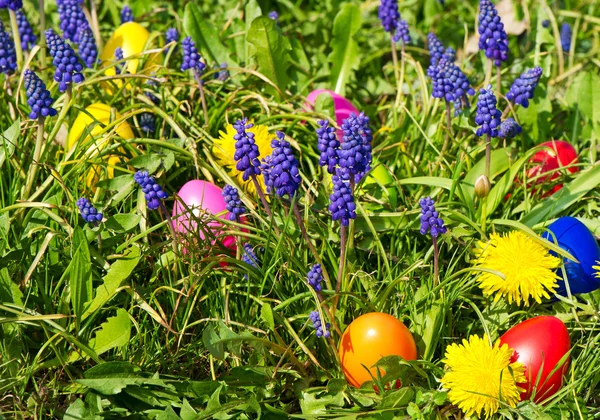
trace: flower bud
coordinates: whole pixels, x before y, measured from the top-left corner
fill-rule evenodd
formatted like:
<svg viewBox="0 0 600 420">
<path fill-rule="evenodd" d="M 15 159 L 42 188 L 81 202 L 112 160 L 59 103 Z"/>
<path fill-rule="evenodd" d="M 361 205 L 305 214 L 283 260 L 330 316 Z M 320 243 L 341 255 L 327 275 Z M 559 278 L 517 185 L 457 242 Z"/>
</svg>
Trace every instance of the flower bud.
<svg viewBox="0 0 600 420">
<path fill-rule="evenodd" d="M 484 198 L 485 197 L 489 194 L 491 187 L 491 186 L 490 182 L 487 176 L 483 175 L 480 175 L 475 182 L 475 195 L 480 198 Z"/>
</svg>

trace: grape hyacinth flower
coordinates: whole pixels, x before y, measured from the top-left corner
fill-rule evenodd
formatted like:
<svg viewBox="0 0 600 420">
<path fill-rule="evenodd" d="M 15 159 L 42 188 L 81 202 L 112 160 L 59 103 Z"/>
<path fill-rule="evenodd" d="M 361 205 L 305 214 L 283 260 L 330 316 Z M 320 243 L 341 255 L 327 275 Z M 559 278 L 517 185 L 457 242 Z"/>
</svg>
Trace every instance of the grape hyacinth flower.
<svg viewBox="0 0 600 420">
<path fill-rule="evenodd" d="M 154 132 L 155 130 L 155 118 L 153 114 L 148 112 L 145 112 L 140 115 L 140 127 L 142 131 L 143 132 L 147 135 Z"/>
<path fill-rule="evenodd" d="M 274 20 L 278 25 L 279 23 L 279 15 L 277 11 L 271 11 L 270 13 L 269 11 L 268 17 L 272 20 Z"/>
<path fill-rule="evenodd" d="M 444 52 L 444 47 L 442 43 L 436 35 L 432 32 L 430 32 L 427 37 L 428 43 L 428 47 L 430 55 L 430 66 L 435 66 L 439 60 L 443 58 Z"/>
<path fill-rule="evenodd" d="M 122 9 L 120 13 L 120 17 L 121 23 L 122 24 L 129 22 L 133 22 L 134 20 L 133 12 L 129 6 L 125 5 Z"/>
<path fill-rule="evenodd" d="M 444 98 L 448 103 L 452 102 L 455 109 L 455 114 L 460 113 L 465 105 L 469 107 L 468 95 L 474 95 L 475 91 L 470 85 L 469 81 L 460 68 L 453 63 L 444 59 L 440 59 L 437 66 L 427 71 L 432 80 L 433 85 L 432 94 L 434 98 Z"/>
<path fill-rule="evenodd" d="M 322 268 L 320 264 L 314 264 L 309 271 L 307 275 L 307 281 L 310 286 L 318 293 L 322 291 L 323 273 Z"/>
<path fill-rule="evenodd" d="M 161 203 L 160 200 L 168 198 L 168 194 L 164 192 L 161 186 L 155 182 L 154 177 L 150 176 L 147 171 L 143 171 L 139 170 L 134 175 L 134 179 L 136 183 L 140 186 L 145 194 L 145 198 L 147 202 L 147 205 L 150 210 L 158 209 Z"/>
<path fill-rule="evenodd" d="M 333 220 L 339 220 L 342 226 L 345 227 L 349 225 L 349 221 L 356 218 L 356 206 L 352 190 L 351 190 L 349 181 L 350 176 L 345 170 L 340 168 L 335 175 L 332 176 L 333 188 L 332 194 L 330 196 L 330 201 L 329 210 L 331 213 Z"/>
<path fill-rule="evenodd" d="M 205 65 L 202 61 L 194 42 L 190 37 L 185 37 L 182 43 L 183 49 L 183 61 L 181 65 L 181 70 L 184 71 L 190 69 L 197 71 L 199 75 L 204 71 Z"/>
<path fill-rule="evenodd" d="M 560 34 L 561 45 L 564 52 L 569 52 L 571 47 L 572 30 L 570 25 L 567 23 L 563 23 L 561 27 Z"/>
<path fill-rule="evenodd" d="M 81 73 L 83 67 L 79 62 L 78 57 L 73 49 L 58 35 L 52 29 L 48 29 L 45 33 L 46 37 L 46 41 L 53 59 L 53 63 L 55 67 L 54 80 L 59 83 L 59 92 L 66 92 L 67 87 L 73 83 L 80 83 L 85 79 Z"/>
<path fill-rule="evenodd" d="M 114 56 L 116 63 L 120 62 L 124 60 L 124 56 L 123 51 L 121 47 L 117 47 L 114 52 Z M 125 64 L 116 64 L 114 68 L 115 68 L 115 74 L 127 73 L 125 72 L 127 71 L 123 72 L 124 67 L 125 69 Z"/>
<path fill-rule="evenodd" d="M 508 56 L 508 39 L 502 22 L 493 3 L 489 0 L 480 0 L 479 26 L 478 30 L 480 35 L 479 42 L 479 49 L 485 52 L 486 57 L 494 62 L 495 66 L 500 66 L 502 62 L 507 60 Z"/>
<path fill-rule="evenodd" d="M 96 42 L 90 27 L 80 28 L 78 38 L 79 36 L 78 48 L 80 57 L 85 64 L 87 68 L 93 68 L 98 61 L 98 52 Z"/>
<path fill-rule="evenodd" d="M 16 71 L 17 67 L 17 61 L 15 48 L 14 43 L 8 32 L 5 31 L 2 23 L 0 20 L 0 71 L 8 75 Z"/>
<path fill-rule="evenodd" d="M 227 63 L 223 63 L 219 66 L 215 64 L 212 69 L 215 70 L 214 79 L 217 79 L 224 82 L 225 81 L 230 77 L 230 72 L 229 72 Z"/>
<path fill-rule="evenodd" d="M 166 40 L 167 44 L 168 44 L 172 42 L 177 42 L 179 38 L 179 34 L 176 28 L 172 27 L 170 28 L 168 28 L 166 32 Z"/>
<path fill-rule="evenodd" d="M 543 72 L 541 67 L 535 67 L 522 73 L 513 83 L 505 97 L 514 104 L 519 104 L 525 108 L 527 108 L 529 104 L 529 99 L 534 98 L 534 91 L 541 77 Z"/>
<path fill-rule="evenodd" d="M 400 14 L 398 10 L 398 5 L 397 0 L 381 0 L 378 10 L 378 16 L 385 31 L 391 34 L 397 30 L 400 18 Z"/>
<path fill-rule="evenodd" d="M 372 134 L 369 123 L 369 118 L 361 112 L 357 117 L 353 112 L 347 119 L 343 120 L 341 127 L 343 134 L 343 141 L 339 150 L 339 164 L 340 168 L 345 169 L 351 177 L 352 182 L 359 182 L 366 172 L 370 171 L 370 166 L 372 159 Z"/>
<path fill-rule="evenodd" d="M 23 3 L 22 0 L 0 0 L 0 9 L 7 8 L 13 11 L 17 11 L 23 7 Z"/>
<path fill-rule="evenodd" d="M 431 197 L 427 197 L 420 200 L 421 214 L 420 223 L 421 221 L 420 232 L 423 235 L 431 234 L 432 238 L 437 238 L 440 234 L 444 234 L 447 232 L 447 228 L 435 208 L 435 203 Z"/>
<path fill-rule="evenodd" d="M 65 39 L 75 43 L 79 42 L 79 34 L 81 29 L 90 28 L 90 26 L 83 10 L 81 2 L 78 0 L 62 0 L 57 3 L 60 23 L 59 26 Z"/>
<path fill-rule="evenodd" d="M 395 35 L 393 37 L 393 41 L 396 43 L 400 41 L 401 39 L 404 44 L 407 44 L 411 42 L 411 38 L 410 36 L 409 29 L 407 21 L 402 19 L 403 20 L 399 20 Z"/>
<path fill-rule="evenodd" d="M 477 103 L 477 112 L 475 118 L 475 122 L 479 127 L 475 135 L 480 136 L 487 135 L 493 138 L 498 137 L 498 131 L 501 123 L 500 119 L 501 113 L 496 107 L 497 101 L 490 84 L 488 87 L 480 90 Z"/>
<path fill-rule="evenodd" d="M 298 168 L 298 163 L 292 151 L 290 143 L 285 140 L 285 136 L 283 132 L 277 131 L 277 138 L 272 140 L 271 145 L 273 150 L 271 154 L 267 187 L 268 192 L 274 191 L 279 196 L 283 198 L 287 195 L 291 200 L 296 193 L 301 183 L 301 179 Z"/>
<path fill-rule="evenodd" d="M 323 167 L 327 166 L 327 171 L 331 174 L 335 173 L 338 162 L 338 152 L 340 147 L 340 143 L 337 137 L 335 128 L 330 125 L 328 120 L 318 120 L 319 127 L 316 131 L 318 139 L 318 149 L 320 152 L 320 157 L 319 164 Z"/>
<path fill-rule="evenodd" d="M 237 188 L 230 185 L 226 185 L 223 189 L 222 194 L 224 200 L 226 204 L 226 209 L 230 212 L 228 216 L 229 220 L 234 221 L 238 221 L 242 214 L 246 213 L 246 209 L 241 200 Z"/>
<path fill-rule="evenodd" d="M 441 58 L 449 62 L 450 62 L 454 63 L 456 59 L 456 52 L 452 47 L 448 47 L 445 51 Z"/>
<path fill-rule="evenodd" d="M 499 132 L 498 133 L 498 137 L 511 139 L 522 132 L 521 126 L 512 118 L 508 118 L 500 124 Z"/>
<path fill-rule="evenodd" d="M 98 212 L 98 210 L 92 205 L 88 199 L 85 198 L 81 198 L 77 200 L 76 204 L 79 209 L 80 213 L 82 217 L 86 222 L 91 224 L 95 224 L 102 221 L 103 217 L 102 213 Z"/>
<path fill-rule="evenodd" d="M 20 37 L 21 41 L 21 45 L 23 50 L 30 50 L 31 46 L 35 45 L 37 38 L 26 16 L 21 9 L 16 11 L 16 18 Z"/>
<path fill-rule="evenodd" d="M 330 338 L 330 324 L 326 322 L 325 329 L 323 329 L 322 322 L 318 311 L 312 311 L 309 316 L 310 321 L 311 320 L 312 324 L 316 331 L 316 336 L 319 338 L 323 337 L 324 338 Z"/>
<path fill-rule="evenodd" d="M 258 268 L 258 260 L 257 256 L 252 247 L 250 244 L 246 243 L 243 247 L 242 257 L 242 261 L 252 266 L 253 267 Z"/>
<path fill-rule="evenodd" d="M 37 119 L 41 117 L 53 116 L 57 115 L 57 111 L 51 106 L 54 101 L 42 80 L 32 71 L 30 69 L 26 69 L 24 73 L 24 81 L 27 97 L 27 102 L 31 109 L 29 116 L 30 119 Z"/>
<path fill-rule="evenodd" d="M 261 165 L 258 156 L 260 155 L 258 147 L 255 143 L 254 137 L 254 133 L 245 131 L 253 127 L 253 123 L 248 123 L 247 117 L 237 121 L 233 126 L 237 133 L 233 136 L 236 141 L 234 158 L 236 161 L 236 169 L 239 171 L 243 171 L 243 180 L 246 181 L 251 177 L 261 174 Z"/>
</svg>

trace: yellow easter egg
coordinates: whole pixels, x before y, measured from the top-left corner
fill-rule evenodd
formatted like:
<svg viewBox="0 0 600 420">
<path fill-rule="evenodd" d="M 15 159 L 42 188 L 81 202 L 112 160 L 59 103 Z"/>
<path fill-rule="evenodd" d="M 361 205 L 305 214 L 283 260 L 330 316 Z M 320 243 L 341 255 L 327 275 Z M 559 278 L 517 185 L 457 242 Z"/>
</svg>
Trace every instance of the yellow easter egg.
<svg viewBox="0 0 600 420">
<path fill-rule="evenodd" d="M 112 179 L 114 176 L 115 166 L 121 163 L 121 159 L 117 156 L 112 155 L 108 156 L 106 169 L 100 165 L 93 165 L 88 172 L 86 179 L 86 185 L 94 191 L 96 190 L 94 186 L 101 178 L 102 180 L 102 175 L 105 175 L 104 179 Z"/>
<path fill-rule="evenodd" d="M 115 58 L 115 50 L 119 47 L 122 49 L 124 58 L 142 53 L 147 42 L 150 36 L 149 32 L 142 26 L 135 22 L 126 22 L 117 28 L 105 45 L 100 57 L 103 62 L 112 62 Z M 129 73 L 136 73 L 139 63 L 139 59 L 129 59 L 127 62 L 127 69 Z M 115 75 L 115 67 L 106 69 L 105 75 Z"/>
<path fill-rule="evenodd" d="M 94 103 L 86 108 L 85 112 L 79 113 L 69 132 L 67 142 L 67 150 L 71 149 L 77 141 L 87 141 L 90 135 L 95 138 L 103 130 L 105 126 L 111 123 L 111 107 L 105 104 L 99 103 Z M 116 127 L 115 131 L 118 136 L 124 139 L 130 139 L 135 137 L 131 128 L 127 122 L 123 121 Z M 93 147 L 101 149 L 106 145 L 107 141 L 99 139 Z M 86 130 L 90 132 L 84 139 L 80 139 Z M 120 114 L 116 112 L 116 119 L 122 118 Z"/>
</svg>

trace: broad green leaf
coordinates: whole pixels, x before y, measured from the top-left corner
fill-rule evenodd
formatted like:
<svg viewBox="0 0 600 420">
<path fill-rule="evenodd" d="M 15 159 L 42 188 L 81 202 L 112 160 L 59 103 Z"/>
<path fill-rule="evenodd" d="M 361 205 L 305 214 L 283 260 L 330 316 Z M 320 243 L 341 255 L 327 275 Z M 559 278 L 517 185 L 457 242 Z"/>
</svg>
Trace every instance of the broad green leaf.
<svg viewBox="0 0 600 420">
<path fill-rule="evenodd" d="M 18 118 L 0 137 L 0 168 L 2 167 L 6 159 L 11 157 L 15 150 L 20 132 L 20 121 Z"/>
<path fill-rule="evenodd" d="M 64 415 L 63 420 L 91 420 L 102 419 L 102 417 L 94 415 L 86 406 L 86 404 L 82 400 L 78 398 L 68 407 Z"/>
<path fill-rule="evenodd" d="M 546 140 L 552 117 L 552 104 L 544 86 L 540 85 L 536 89 L 535 94 L 533 99 L 529 100 L 529 105 L 527 108 L 521 107 L 517 107 L 517 116 L 523 128 L 523 135 L 529 136 L 536 144 Z"/>
<path fill-rule="evenodd" d="M 99 309 L 113 297 L 117 290 L 131 274 L 140 260 L 141 256 L 140 248 L 134 244 L 124 253 L 123 258 L 119 259 L 113 263 L 103 279 L 103 284 L 99 286 L 95 289 L 95 296 L 83 314 L 84 319 L 94 313 Z"/>
<path fill-rule="evenodd" d="M 180 416 L 182 420 L 193 420 L 197 419 L 198 415 L 197 411 L 190 405 L 186 398 L 184 398 L 183 401 L 180 412 Z"/>
<path fill-rule="evenodd" d="M 592 121 L 596 122 L 600 122 L 600 76 L 595 72 L 579 72 L 570 86 L 567 92 L 566 98 L 568 103 L 571 107 L 578 108 L 582 114 Z"/>
<path fill-rule="evenodd" d="M 345 88 L 348 81 L 353 70 L 359 67 L 360 61 L 360 57 L 358 45 L 354 37 L 356 33 L 360 30 L 362 20 L 359 6 L 353 3 L 345 3 L 334 19 L 333 30 L 333 38 L 331 43 L 332 51 L 328 59 L 332 63 L 331 74 L 331 83 L 335 88 L 335 92 L 343 96 L 345 93 Z"/>
<path fill-rule="evenodd" d="M 104 395 L 117 395 L 126 387 L 131 385 L 148 383 L 151 380 L 137 376 L 125 376 L 121 377 L 112 377 L 88 379 L 81 379 L 74 381 L 77 383 L 83 385 Z M 162 383 L 164 381 L 157 381 Z"/>
<path fill-rule="evenodd" d="M 314 104 L 314 108 L 315 112 L 325 114 L 331 118 L 335 119 L 335 107 L 334 103 L 333 98 L 329 92 L 324 92 L 317 96 Z"/>
<path fill-rule="evenodd" d="M 183 23 L 184 28 L 186 33 L 191 36 L 202 56 L 210 62 L 223 63 L 227 63 L 230 65 L 238 66 L 232 61 L 228 49 L 224 46 L 219 37 L 219 31 L 214 27 L 209 18 L 203 16 L 199 6 L 193 2 L 189 2 L 185 8 Z"/>
<path fill-rule="evenodd" d="M 254 20 L 247 35 L 247 42 L 252 45 L 250 56 L 254 58 L 258 66 L 258 71 L 261 73 L 283 92 L 290 80 L 287 74 L 287 71 L 290 64 L 290 57 L 289 53 L 290 45 L 277 27 L 275 22 L 267 17 L 261 16 Z M 276 93 L 275 89 L 269 86 L 268 90 Z"/>
<path fill-rule="evenodd" d="M 159 420 L 181 420 L 181 416 L 180 418 L 175 412 L 171 406 L 169 406 L 161 413 L 154 419 Z"/>
<path fill-rule="evenodd" d="M 311 74 L 311 67 L 310 62 L 307 56 L 302 43 L 298 38 L 289 38 L 290 46 L 290 54 L 293 65 L 290 69 L 290 74 L 297 87 L 297 93 L 301 93 L 306 89 L 307 85 L 310 81 L 309 77 Z"/>
<path fill-rule="evenodd" d="M 381 403 L 381 408 L 401 408 L 407 406 L 409 402 L 413 400 L 415 393 L 413 389 L 409 387 L 403 387 L 386 395 L 383 399 Z"/>
<path fill-rule="evenodd" d="M 510 153 L 509 149 L 500 148 L 492 151 L 491 155 L 490 174 L 490 182 L 501 173 L 505 172 L 510 166 L 510 158 L 509 160 Z M 471 169 L 467 174 L 461 184 L 462 184 L 466 195 L 474 196 L 474 188 L 475 182 L 479 176 L 484 174 L 485 166 L 485 156 L 482 157 Z"/>
<path fill-rule="evenodd" d="M 441 188 L 448 190 L 452 188 L 453 183 L 451 179 L 447 178 L 437 177 L 431 177 L 418 177 L 406 178 L 398 180 L 398 185 L 422 185 Z"/>
<path fill-rule="evenodd" d="M 532 227 L 541 222 L 550 219 L 561 212 L 567 209 L 572 205 L 577 202 L 590 191 L 595 188 L 600 184 L 600 165 L 596 165 L 588 170 L 581 173 L 572 181 L 564 185 L 562 189 L 534 207 L 521 221 L 525 225 Z"/>
<path fill-rule="evenodd" d="M 85 304 L 92 299 L 92 278 L 91 261 L 86 236 L 81 228 L 76 227 L 73 233 L 73 245 L 74 253 L 68 269 L 69 274 L 70 296 L 71 305 L 75 316 L 77 325 L 81 325 L 82 316 Z"/>
<path fill-rule="evenodd" d="M 267 304 L 266 302 L 262 304 L 261 313 L 261 318 L 266 324 L 269 328 L 270 330 L 274 330 L 275 326 L 273 312 L 271 307 L 268 302 Z"/>
<path fill-rule="evenodd" d="M 344 405 L 344 394 L 340 392 L 336 394 L 323 394 L 321 390 L 312 388 L 314 389 L 308 389 L 302 392 L 300 396 L 300 406 L 303 414 L 306 415 L 315 416 L 327 413 L 327 409 L 332 406 L 341 407 Z"/>
<path fill-rule="evenodd" d="M 107 321 L 102 324 L 100 330 L 97 331 L 95 336 L 90 342 L 90 347 L 95 350 L 98 355 L 117 347 L 123 346 L 129 342 L 132 327 L 130 318 L 126 310 L 118 307 L 116 316 L 108 318 Z"/>
<path fill-rule="evenodd" d="M 224 357 L 224 352 L 223 343 L 219 342 L 220 338 L 212 326 L 213 325 L 208 325 L 204 330 L 202 336 L 203 342 L 207 350 L 216 358 L 222 360 Z"/>
<path fill-rule="evenodd" d="M 120 376 L 118 377 L 126 376 L 141 372 L 141 369 L 137 366 L 129 362 L 114 361 L 108 362 L 97 365 L 85 371 L 84 375 L 85 379 L 89 379 L 104 378 L 114 376 Z"/>
<path fill-rule="evenodd" d="M 116 215 L 107 219 L 104 224 L 106 228 L 113 230 L 117 232 L 126 232 L 133 229 L 137 226 L 141 218 L 140 214 L 116 214 Z"/>
</svg>

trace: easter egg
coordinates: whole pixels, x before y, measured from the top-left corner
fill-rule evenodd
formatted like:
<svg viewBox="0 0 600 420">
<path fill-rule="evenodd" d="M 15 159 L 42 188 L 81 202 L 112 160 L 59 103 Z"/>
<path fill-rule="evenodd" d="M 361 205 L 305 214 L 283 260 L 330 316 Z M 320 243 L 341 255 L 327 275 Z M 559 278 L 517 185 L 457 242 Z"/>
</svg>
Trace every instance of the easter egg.
<svg viewBox="0 0 600 420">
<path fill-rule="evenodd" d="M 528 178 L 532 178 L 551 171 L 571 165 L 577 162 L 577 153 L 574 147 L 566 141 L 554 140 L 539 144 L 544 148 L 535 153 L 528 161 L 535 165 L 529 169 L 527 173 Z M 555 180 L 560 177 L 560 172 L 557 171 L 545 176 L 540 176 L 536 181 L 537 185 Z M 553 194 L 562 188 L 562 184 L 557 184 L 551 189 L 550 194 Z M 575 173 L 580 169 L 577 167 L 570 167 L 566 169 L 570 173 Z"/>
<path fill-rule="evenodd" d="M 395 181 L 387 167 L 378 162 L 376 159 L 373 159 L 372 165 L 372 169 L 366 179 L 364 180 L 363 187 L 371 193 L 376 199 L 384 201 L 389 201 L 392 207 L 397 208 L 397 190 Z M 381 188 L 382 185 L 385 188 Z"/>
<path fill-rule="evenodd" d="M 111 123 L 111 107 L 102 103 L 94 103 L 86 108 L 84 112 L 80 112 L 74 122 L 69 131 L 67 141 L 67 150 L 71 149 L 76 142 L 89 140 L 89 136 L 96 137 L 104 130 L 105 126 Z M 118 136 L 124 139 L 129 139 L 134 138 L 134 134 L 131 128 L 127 122 L 123 121 L 116 127 L 115 131 Z M 103 141 L 98 140 L 92 147 L 100 149 L 107 144 Z M 120 112 L 115 112 L 115 119 L 121 118 Z M 81 139 L 82 135 L 87 129 L 88 135 L 83 139 Z"/>
<path fill-rule="evenodd" d="M 184 234 L 197 231 L 201 239 L 205 239 L 205 234 L 203 228 L 199 228 L 195 220 L 188 215 L 191 210 L 195 217 L 201 219 L 203 212 L 212 215 L 218 215 L 225 220 L 229 214 L 226 209 L 226 204 L 222 195 L 222 189 L 219 187 L 206 181 L 198 180 L 190 180 L 178 192 L 178 200 L 176 200 L 172 213 L 175 231 Z M 222 224 L 214 220 L 207 223 L 206 228 L 210 229 L 215 236 L 219 235 Z M 234 250 L 236 246 L 234 236 L 229 236 L 222 239 L 223 246 Z M 189 210 L 189 211 L 180 203 L 181 200 Z"/>
<path fill-rule="evenodd" d="M 417 356 L 416 344 L 412 335 L 406 326 L 396 318 L 388 314 L 375 312 L 365 314 L 357 318 L 347 327 L 342 336 L 339 346 L 339 354 L 343 372 L 347 381 L 350 385 L 358 388 L 366 381 L 373 379 L 363 365 L 368 368 L 373 376 L 377 378 L 377 369 L 373 367 L 382 357 L 393 355 L 401 356 L 406 360 L 415 360 Z"/>
<path fill-rule="evenodd" d="M 353 113 L 358 116 L 359 112 L 349 100 L 333 91 L 324 89 L 318 89 L 309 93 L 307 100 L 310 104 L 314 106 L 315 102 L 320 94 L 327 93 L 332 97 L 334 104 L 336 124 L 341 127 L 342 121 L 346 119 Z M 341 141 L 343 134 L 341 130 L 337 130 L 338 137 Z"/>
<path fill-rule="evenodd" d="M 600 279 L 595 276 L 596 271 L 593 267 L 597 265 L 600 260 L 600 249 L 594 236 L 584 224 L 577 219 L 572 217 L 561 217 L 548 226 L 548 230 L 553 233 L 554 237 L 547 231 L 542 234 L 542 237 L 553 243 L 555 236 L 557 242 L 560 247 L 570 253 L 579 262 L 564 258 L 564 266 L 570 290 L 572 294 L 581 293 L 587 293 L 600 288 Z M 562 295 L 567 295 L 564 279 L 558 282 L 559 288 L 557 292 Z M 562 271 L 559 267 L 557 274 L 562 277 Z"/>
<path fill-rule="evenodd" d="M 544 400 L 558 391 L 563 383 L 563 378 L 567 372 L 569 361 L 569 356 L 562 365 L 560 360 L 568 353 L 571 347 L 568 331 L 564 323 L 554 316 L 539 316 L 517 324 L 500 337 L 501 344 L 506 344 L 514 350 L 510 362 L 519 362 L 525 366 L 525 375 L 528 383 L 518 385 L 526 390 L 521 396 L 521 400 L 533 399 L 537 402 Z"/>
<path fill-rule="evenodd" d="M 111 62 L 115 60 L 115 50 L 119 47 L 122 49 L 124 58 L 142 53 L 150 36 L 149 32 L 142 26 L 138 23 L 134 22 L 126 22 L 117 28 L 106 43 L 99 58 L 104 62 Z M 140 61 L 136 58 L 127 60 L 127 71 L 130 73 L 136 73 Z M 114 67 L 105 70 L 105 75 L 114 75 L 115 71 Z"/>
</svg>

